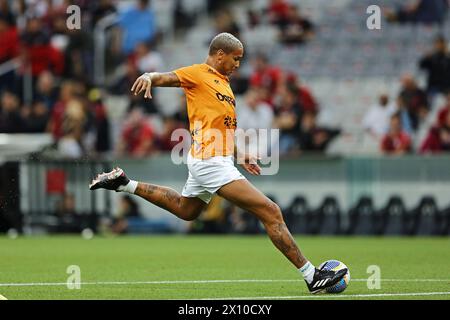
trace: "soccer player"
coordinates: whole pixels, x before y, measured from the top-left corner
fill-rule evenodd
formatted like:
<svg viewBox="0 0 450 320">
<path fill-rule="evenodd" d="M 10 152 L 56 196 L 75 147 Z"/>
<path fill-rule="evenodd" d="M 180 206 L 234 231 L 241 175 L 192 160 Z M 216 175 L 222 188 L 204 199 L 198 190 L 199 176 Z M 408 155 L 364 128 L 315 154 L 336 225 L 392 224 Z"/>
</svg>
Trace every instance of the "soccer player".
<svg viewBox="0 0 450 320">
<path fill-rule="evenodd" d="M 151 98 L 151 87 L 182 87 L 186 94 L 188 115 L 193 142 L 187 158 L 189 176 L 181 194 L 168 187 L 130 180 L 119 167 L 108 173 L 99 174 L 91 183 L 89 187 L 93 190 L 101 188 L 135 194 L 185 220 L 190 221 L 197 218 L 215 193 L 256 216 L 263 224 L 268 235 L 273 243 L 301 273 L 311 293 L 317 293 L 335 284 L 343 278 L 347 270 L 333 271 L 319 270 L 302 254 L 284 222 L 280 207 L 254 187 L 234 166 L 234 158 L 243 159 L 241 166 L 252 175 L 259 175 L 261 171 L 255 156 L 246 154 L 240 156 L 234 143 L 234 131 L 236 127 L 235 100 L 228 78 L 239 65 L 244 53 L 243 45 L 237 38 L 228 33 L 221 33 L 214 37 L 210 44 L 208 57 L 204 63 L 196 64 L 165 73 L 145 73 L 136 80 L 131 89 L 135 95 L 144 92 L 144 98 Z M 208 130 L 217 130 L 226 141 L 205 135 Z"/>
</svg>

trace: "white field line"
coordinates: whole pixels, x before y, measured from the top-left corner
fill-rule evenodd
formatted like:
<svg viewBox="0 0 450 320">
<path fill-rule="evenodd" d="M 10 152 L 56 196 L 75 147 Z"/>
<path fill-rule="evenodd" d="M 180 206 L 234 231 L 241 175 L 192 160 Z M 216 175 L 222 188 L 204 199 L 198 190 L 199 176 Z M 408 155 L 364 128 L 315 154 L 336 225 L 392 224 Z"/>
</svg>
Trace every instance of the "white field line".
<svg viewBox="0 0 450 320">
<path fill-rule="evenodd" d="M 334 295 L 330 294 L 326 295 L 315 295 L 293 296 L 274 296 L 240 297 L 236 297 L 214 298 L 203 298 L 198 300 L 253 300 L 266 299 L 270 300 L 283 299 L 318 299 L 341 298 L 368 298 L 383 297 L 418 296 L 450 295 L 450 291 L 448 292 L 430 292 L 408 293 L 397 293 L 375 294 L 366 294 Z"/>
<path fill-rule="evenodd" d="M 155 284 L 199 284 L 222 283 L 266 283 L 289 282 L 303 282 L 303 279 L 229 279 L 227 280 L 175 280 L 153 281 L 108 281 L 86 282 L 81 282 L 80 285 L 139 285 L 146 284 L 150 285 Z M 0 287 L 17 287 L 40 286 L 66 286 L 68 282 L 38 282 L 36 283 L 0 283 Z M 381 279 L 382 282 L 446 282 L 450 283 L 450 279 Z M 351 282 L 366 282 L 368 279 L 351 279 Z"/>
</svg>

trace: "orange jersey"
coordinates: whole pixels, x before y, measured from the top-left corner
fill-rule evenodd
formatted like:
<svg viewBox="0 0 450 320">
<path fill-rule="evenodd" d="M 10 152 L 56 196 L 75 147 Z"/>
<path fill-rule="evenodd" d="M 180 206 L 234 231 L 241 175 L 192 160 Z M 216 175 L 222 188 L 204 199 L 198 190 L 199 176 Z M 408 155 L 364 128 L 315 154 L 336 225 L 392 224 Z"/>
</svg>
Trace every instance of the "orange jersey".
<svg viewBox="0 0 450 320">
<path fill-rule="evenodd" d="M 191 154 L 194 158 L 205 159 L 215 156 L 226 156 L 233 155 L 234 151 L 234 133 L 237 125 L 235 109 L 235 98 L 230 86 L 228 78 L 206 64 L 194 64 L 194 65 L 177 69 L 174 72 L 178 77 L 185 92 L 187 101 L 187 111 L 190 124 L 190 130 L 192 139 Z"/>
</svg>

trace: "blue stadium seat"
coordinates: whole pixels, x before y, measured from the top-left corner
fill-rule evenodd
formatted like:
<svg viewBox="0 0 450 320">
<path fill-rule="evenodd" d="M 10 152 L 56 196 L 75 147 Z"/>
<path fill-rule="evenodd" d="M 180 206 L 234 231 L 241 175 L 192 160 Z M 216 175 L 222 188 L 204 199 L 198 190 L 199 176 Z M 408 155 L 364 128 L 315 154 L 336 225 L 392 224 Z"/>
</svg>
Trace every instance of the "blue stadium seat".
<svg viewBox="0 0 450 320">
<path fill-rule="evenodd" d="M 289 206 L 284 210 L 286 222 L 290 231 L 294 234 L 306 234 L 308 231 L 308 218 L 310 213 L 310 209 L 309 209 L 307 200 L 302 196 L 298 194 L 293 200 Z"/>
<path fill-rule="evenodd" d="M 341 218 L 341 211 L 337 199 L 333 196 L 326 196 L 321 205 L 309 215 L 308 224 L 308 234 L 319 234 L 332 235 L 339 234 L 341 230 L 340 226 Z"/>
<path fill-rule="evenodd" d="M 438 218 L 440 214 L 434 197 L 430 196 L 424 196 L 420 201 L 418 205 L 412 212 L 413 219 L 408 222 L 406 226 L 406 233 L 409 235 L 432 235 L 438 233 Z"/>
<path fill-rule="evenodd" d="M 437 234 L 440 235 L 450 235 L 450 207 L 449 207 L 444 210 L 442 210 L 438 217 L 438 227 Z"/>
<path fill-rule="evenodd" d="M 349 227 L 346 233 L 351 235 L 356 234 L 371 234 L 373 231 L 373 222 L 375 209 L 374 209 L 372 197 L 368 196 L 362 196 L 354 206 L 349 211 L 349 221 L 350 219 Z"/>
<path fill-rule="evenodd" d="M 392 196 L 388 201 L 385 207 L 376 213 L 374 221 L 374 233 L 378 235 L 402 235 L 404 228 L 404 224 L 403 224 L 406 213 L 406 209 L 403 200 L 398 196 Z"/>
</svg>

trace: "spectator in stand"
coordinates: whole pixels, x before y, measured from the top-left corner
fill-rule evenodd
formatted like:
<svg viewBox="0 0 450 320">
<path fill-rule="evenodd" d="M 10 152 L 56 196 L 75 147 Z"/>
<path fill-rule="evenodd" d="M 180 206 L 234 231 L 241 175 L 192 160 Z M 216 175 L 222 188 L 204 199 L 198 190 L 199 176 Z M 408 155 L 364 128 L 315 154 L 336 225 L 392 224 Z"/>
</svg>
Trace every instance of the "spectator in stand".
<svg viewBox="0 0 450 320">
<path fill-rule="evenodd" d="M 291 4 L 289 8 L 286 19 L 281 21 L 279 24 L 280 28 L 280 41 L 284 44 L 301 44 L 307 41 L 312 39 L 314 36 L 314 26 L 311 21 L 301 15 L 300 9 L 295 5 Z"/>
<path fill-rule="evenodd" d="M 402 128 L 408 135 L 412 136 L 414 133 L 413 125 L 407 109 L 406 108 L 405 104 L 402 97 L 398 96 L 396 100 L 396 107 L 395 112 L 399 114 Z"/>
<path fill-rule="evenodd" d="M 119 13 L 118 24 L 119 22 L 119 38 L 121 38 L 121 52 L 127 56 L 132 53 L 138 43 L 143 42 L 151 42 L 155 39 L 156 33 L 156 21 L 153 10 L 149 9 L 150 0 L 138 0 L 136 6 Z"/>
<path fill-rule="evenodd" d="M 189 129 L 189 122 L 187 110 L 187 105 L 185 96 L 184 92 L 179 95 L 179 104 L 178 109 L 172 117 L 179 123 L 180 123 L 180 126 L 184 128 Z"/>
<path fill-rule="evenodd" d="M 10 7 L 8 0 L 0 0 L 0 16 L 5 18 L 8 25 L 13 26 L 15 25 L 15 18 L 13 13 Z"/>
<path fill-rule="evenodd" d="M 131 197 L 126 195 L 122 197 L 121 196 L 120 200 L 115 217 L 113 220 L 111 227 L 111 231 L 115 234 L 123 234 L 127 233 L 128 229 L 128 223 L 127 219 L 132 217 L 134 218 L 138 218 L 142 216 L 140 212 L 139 207 L 136 201 Z"/>
<path fill-rule="evenodd" d="M 261 24 L 261 17 L 259 13 L 254 10 L 250 9 L 248 9 L 246 13 L 247 14 L 248 26 L 251 30 L 252 29 Z"/>
<path fill-rule="evenodd" d="M 161 66 L 164 64 L 160 53 L 151 49 L 151 45 L 143 42 L 139 42 L 136 47 L 133 53 L 128 57 L 126 65 L 125 75 L 119 78 L 117 82 L 112 87 L 110 91 L 114 92 L 116 94 L 128 95 L 130 100 L 130 104 L 127 110 L 131 110 L 136 105 L 144 107 L 144 111 L 149 114 L 154 114 L 158 113 L 157 103 L 155 99 L 148 100 L 139 95 L 135 95 L 130 92 L 130 89 L 136 78 L 144 72 L 152 72 L 160 70 Z"/>
<path fill-rule="evenodd" d="M 93 76 L 94 57 L 93 56 L 94 47 L 92 34 L 83 28 L 79 29 L 71 29 L 64 28 L 68 38 L 68 41 L 65 53 L 65 59 L 66 67 L 64 72 L 66 77 L 73 78 L 89 83 Z M 64 21 L 66 19 L 64 15 L 63 17 Z"/>
<path fill-rule="evenodd" d="M 49 118 L 49 110 L 46 105 L 44 101 L 36 101 L 29 107 L 22 107 L 22 117 L 26 128 L 26 132 L 31 133 L 44 133 L 46 129 Z"/>
<path fill-rule="evenodd" d="M 32 76 L 36 78 L 44 71 L 49 70 L 58 75 L 62 75 L 64 68 L 64 57 L 60 51 L 53 47 L 50 43 L 50 38 L 48 33 L 44 29 L 41 19 L 35 16 L 31 16 L 28 21 L 25 32 L 21 35 L 22 51 L 22 55 L 26 66 L 30 64 Z M 22 70 L 23 74 L 27 70 Z"/>
<path fill-rule="evenodd" d="M 56 35 L 58 36 L 61 35 L 65 36 L 66 30 L 68 29 L 66 24 L 67 20 L 67 8 L 70 4 L 68 0 L 63 0 L 60 4 L 56 5 L 55 1 L 48 1 L 48 7 L 45 13 L 40 17 L 42 21 L 44 28 L 50 31 L 51 38 Z"/>
<path fill-rule="evenodd" d="M 428 112 L 429 108 L 428 100 L 425 91 L 419 88 L 413 76 L 409 74 L 403 75 L 401 80 L 402 84 L 401 90 L 399 95 L 402 99 L 405 105 L 405 109 L 406 109 L 411 120 L 413 130 L 417 130 L 419 126 L 422 121 L 426 116 Z"/>
<path fill-rule="evenodd" d="M 249 88 L 249 78 L 237 69 L 237 70 L 234 71 L 233 75 L 230 79 L 230 85 L 233 90 L 234 95 L 241 95 L 246 93 Z"/>
<path fill-rule="evenodd" d="M 137 45 L 134 51 L 130 56 L 127 62 L 133 64 L 133 68 L 137 68 L 139 73 L 160 71 L 163 65 L 163 60 L 160 53 L 155 50 L 152 50 L 151 45 L 140 41 Z"/>
<path fill-rule="evenodd" d="M 445 19 L 446 15 L 449 5 L 447 0 L 414 0 L 413 2 L 401 7 L 399 7 L 395 10 L 388 8 L 385 9 L 385 13 L 387 20 L 391 22 L 408 23 L 437 24 L 442 24 Z"/>
<path fill-rule="evenodd" d="M 155 147 L 154 143 L 155 137 L 154 131 L 146 117 L 142 109 L 138 107 L 134 107 L 129 114 L 124 123 L 120 140 L 118 146 L 118 156 L 129 156 L 137 158 L 143 158 L 149 156 L 155 151 Z"/>
<path fill-rule="evenodd" d="M 177 141 L 172 141 L 172 136 L 173 132 L 177 129 L 184 129 L 189 130 L 189 124 L 187 112 L 186 99 L 184 93 L 180 95 L 178 110 L 171 116 L 163 116 L 163 127 L 161 132 L 157 138 L 158 151 L 172 151 L 173 147 L 181 142 L 187 151 L 191 145 L 191 138 L 190 134 L 179 138 Z"/>
<path fill-rule="evenodd" d="M 55 104 L 58 99 L 58 89 L 56 86 L 54 77 L 52 73 L 48 71 L 44 71 L 39 75 L 34 93 L 33 101 L 38 101 L 44 103 L 48 111 L 52 110 Z"/>
<path fill-rule="evenodd" d="M 447 117 L 450 113 L 450 90 L 447 91 L 446 100 L 446 104 L 440 109 L 438 113 L 437 120 L 438 126 L 443 126 L 446 121 Z"/>
<path fill-rule="evenodd" d="M 85 127 L 88 120 L 88 116 L 85 110 L 85 108 L 81 100 L 77 99 L 71 99 L 68 103 L 64 111 L 62 126 L 63 133 L 61 137 L 57 142 L 58 146 L 58 150 L 63 157 L 72 158 L 80 158 L 86 155 L 85 136 Z"/>
<path fill-rule="evenodd" d="M 15 25 L 15 20 L 9 11 L 5 12 L 0 11 L 0 33 L 1 37 L 0 39 L 2 46 L 0 49 L 0 62 L 6 61 L 18 55 L 19 51 L 19 40 L 18 31 Z"/>
<path fill-rule="evenodd" d="M 275 107 L 275 118 L 272 127 L 280 129 L 279 149 L 280 155 L 284 155 L 288 154 L 296 148 L 298 138 L 300 131 L 301 107 L 298 101 L 298 94 L 297 87 L 293 86 L 287 86 L 282 88 L 280 93 L 277 97 Z"/>
<path fill-rule="evenodd" d="M 285 0 L 270 0 L 267 10 L 268 17 L 270 22 L 281 27 L 284 25 L 289 16 L 290 4 Z"/>
<path fill-rule="evenodd" d="M 56 210 L 55 214 L 58 219 L 58 223 L 54 230 L 55 232 L 64 233 L 77 233 L 81 231 L 81 216 L 76 212 L 75 198 L 74 194 L 70 193 L 65 193 L 60 201 L 56 205 Z"/>
<path fill-rule="evenodd" d="M 167 152 L 172 151 L 173 147 L 180 143 L 185 144 L 186 147 L 190 146 L 187 141 L 185 141 L 180 138 L 174 141 L 172 139 L 172 135 L 176 129 L 187 129 L 182 122 L 177 121 L 176 117 L 170 116 L 162 116 L 162 128 L 161 133 L 157 135 L 156 140 L 156 144 L 158 151 Z"/>
<path fill-rule="evenodd" d="M 272 66 L 269 64 L 267 56 L 263 54 L 259 54 L 254 57 L 253 62 L 253 66 L 254 70 L 250 77 L 250 86 L 262 87 L 267 90 L 267 96 L 263 99 L 270 104 L 273 105 L 273 96 L 276 94 L 277 90 L 281 84 L 282 77 L 282 73 L 281 69 L 277 66 Z"/>
<path fill-rule="evenodd" d="M 323 152 L 331 141 L 335 137 L 340 133 L 340 129 L 335 129 L 320 127 L 317 124 L 316 117 L 317 119 L 316 113 L 307 111 L 303 115 L 301 120 L 299 136 L 298 137 L 298 143 L 300 152 Z"/>
<path fill-rule="evenodd" d="M 93 151 L 97 154 L 103 154 L 111 150 L 110 131 L 110 124 L 109 119 L 107 115 L 107 110 L 102 98 L 102 94 L 99 89 L 94 88 L 89 91 L 88 96 L 92 112 L 93 112 L 93 118 L 94 142 Z"/>
<path fill-rule="evenodd" d="M 25 124 L 21 115 L 19 98 L 12 92 L 8 91 L 4 91 L 1 95 L 0 104 L 0 133 L 20 133 L 26 131 Z"/>
<path fill-rule="evenodd" d="M 286 80 L 282 80 L 283 85 L 290 84 L 298 88 L 298 93 L 299 103 L 302 109 L 302 112 L 312 112 L 317 114 L 319 111 L 319 106 L 317 102 L 310 89 L 305 85 L 301 81 L 297 75 L 293 73 L 288 73 L 286 76 Z"/>
<path fill-rule="evenodd" d="M 13 1 L 10 8 L 10 11 L 13 17 L 14 22 L 19 34 L 25 30 L 26 26 L 26 5 L 27 7 L 25 0 L 20 0 L 16 1 Z"/>
<path fill-rule="evenodd" d="M 419 67 L 427 72 L 427 93 L 431 99 L 435 94 L 448 92 L 446 91 L 450 89 L 450 54 L 448 50 L 446 39 L 443 36 L 439 36 L 435 39 L 433 51 L 428 54 L 420 60 Z"/>
<path fill-rule="evenodd" d="M 242 38 L 240 36 L 240 29 L 232 12 L 229 8 L 224 8 L 216 13 L 214 22 L 215 26 L 214 34 L 223 33 L 221 32 L 226 32 L 231 34 L 238 38 Z"/>
<path fill-rule="evenodd" d="M 62 83 L 61 87 L 59 100 L 57 101 L 52 109 L 52 111 L 49 122 L 47 126 L 47 131 L 52 133 L 54 139 L 57 140 L 63 135 L 62 126 L 65 110 L 67 105 L 71 100 L 75 98 L 75 82 L 66 80 Z"/>
<path fill-rule="evenodd" d="M 0 65 L 19 56 L 19 38 L 17 30 L 15 26 L 11 24 L 11 19 L 4 13 L 0 13 Z M 14 75 L 14 71 L 11 71 L 3 75 L 0 75 L 0 88 L 6 88 L 13 89 Z"/>
<path fill-rule="evenodd" d="M 265 154 L 269 154 L 270 150 L 269 144 L 270 142 L 270 132 L 267 132 L 267 150 L 258 150 L 258 144 L 264 136 L 260 133 L 259 129 L 271 130 L 274 114 L 271 106 L 265 102 L 261 100 L 260 89 L 256 88 L 250 88 L 245 96 L 245 103 L 239 106 L 237 110 L 238 128 L 242 129 L 245 131 L 254 129 L 256 132 L 255 140 L 251 141 L 245 141 L 245 146 L 241 146 L 242 150 L 248 150 L 252 154 L 256 154 L 260 155 Z"/>
<path fill-rule="evenodd" d="M 113 2 L 113 0 L 101 0 L 93 3 L 94 7 L 92 11 L 92 25 L 94 28 L 98 21 L 105 17 L 109 15 L 117 12 L 117 10 Z"/>
<path fill-rule="evenodd" d="M 195 24 L 197 17 L 196 13 L 191 13 L 187 11 L 184 5 L 183 0 L 175 0 L 174 8 L 173 13 L 174 28 L 176 33 L 184 33 L 191 27 Z"/>
<path fill-rule="evenodd" d="M 10 19 L 5 15 L 0 13 L 0 64 L 5 62 L 18 56 L 19 52 L 19 38 L 16 26 L 10 24 Z"/>
<path fill-rule="evenodd" d="M 401 155 L 411 152 L 411 139 L 409 135 L 403 130 L 401 123 L 400 114 L 396 113 L 391 116 L 389 132 L 382 138 L 381 143 L 381 150 L 384 154 Z"/>
<path fill-rule="evenodd" d="M 271 106 L 265 102 L 261 98 L 261 89 L 255 87 L 248 90 L 245 96 L 245 103 L 239 106 L 237 110 L 238 120 L 238 127 L 245 130 L 254 128 L 257 129 L 270 129 L 272 125 L 274 114 Z"/>
<path fill-rule="evenodd" d="M 379 139 L 384 136 L 387 132 L 389 128 L 390 119 L 392 115 L 396 112 L 396 107 L 389 103 L 389 98 L 387 94 L 383 92 L 378 99 L 378 103 L 372 106 L 365 115 L 362 121 L 363 127 L 366 131 L 374 137 L 374 138 Z"/>
<path fill-rule="evenodd" d="M 433 153 L 450 152 L 450 113 L 447 113 L 445 120 L 443 124 L 439 126 L 435 126 L 431 128 L 427 136 L 423 142 L 420 148 L 420 153 L 422 154 L 429 153 Z"/>
</svg>

